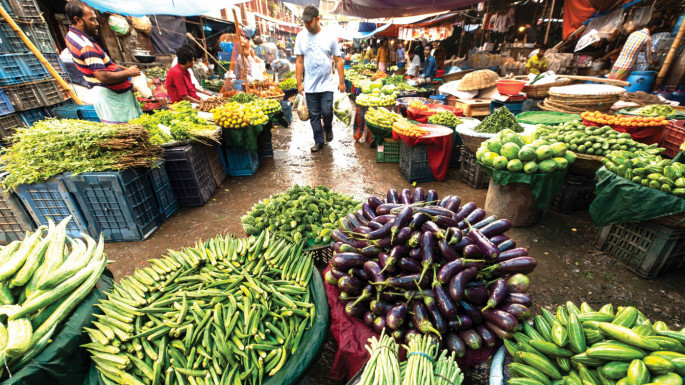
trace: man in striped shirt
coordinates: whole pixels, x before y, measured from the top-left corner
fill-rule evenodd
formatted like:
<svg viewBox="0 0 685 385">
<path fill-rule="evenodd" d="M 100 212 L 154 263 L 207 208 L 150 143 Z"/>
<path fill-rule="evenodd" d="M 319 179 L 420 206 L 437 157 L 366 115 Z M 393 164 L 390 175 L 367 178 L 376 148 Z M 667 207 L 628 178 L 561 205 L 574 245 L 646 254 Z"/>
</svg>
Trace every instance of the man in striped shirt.
<svg viewBox="0 0 685 385">
<path fill-rule="evenodd" d="M 99 34 L 99 26 L 94 9 L 79 0 L 72 0 L 67 3 L 65 11 L 72 24 L 66 36 L 66 44 L 73 57 L 75 65 L 91 88 L 95 109 L 101 121 L 111 123 L 124 123 L 141 115 L 142 111 L 138 102 L 132 91 L 132 86 L 129 78 L 139 76 L 141 72 L 136 66 L 126 67 L 115 64 L 93 38 Z"/>
<path fill-rule="evenodd" d="M 609 79 L 625 80 L 630 76 L 633 67 L 637 59 L 638 54 L 644 49 L 649 63 L 653 65 L 651 50 L 651 35 L 661 23 L 661 19 L 652 19 L 644 29 L 634 32 L 630 34 L 609 75 Z"/>
</svg>

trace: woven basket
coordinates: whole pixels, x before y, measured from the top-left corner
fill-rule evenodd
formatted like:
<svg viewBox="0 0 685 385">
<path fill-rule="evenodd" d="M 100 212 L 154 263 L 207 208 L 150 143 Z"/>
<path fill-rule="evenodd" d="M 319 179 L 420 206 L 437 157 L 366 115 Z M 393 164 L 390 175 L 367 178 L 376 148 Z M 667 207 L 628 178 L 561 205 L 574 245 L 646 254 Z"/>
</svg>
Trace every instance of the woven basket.
<svg viewBox="0 0 685 385">
<path fill-rule="evenodd" d="M 469 136 L 462 133 L 458 134 L 460 135 L 463 141 L 463 145 L 472 153 L 476 153 L 477 151 L 480 147 L 481 143 L 491 138 L 486 137 L 479 137 Z M 497 134 L 493 134 L 493 136 L 495 135 Z"/>
<path fill-rule="evenodd" d="M 602 162 L 603 157 L 600 156 L 577 153 L 576 152 L 577 158 L 573 163 L 569 165 L 569 172 L 578 175 L 589 176 L 594 175 L 597 170 L 602 167 L 603 163 Z"/>
<path fill-rule="evenodd" d="M 552 83 L 545 84 L 539 85 L 525 85 L 522 91 L 529 98 L 546 98 L 549 94 L 549 90 L 551 87 L 560 86 L 571 84 L 574 81 L 570 79 L 566 79 Z"/>
<path fill-rule="evenodd" d="M 496 72 L 489 70 L 479 70 L 466 74 L 462 79 L 457 89 L 459 91 L 469 91 L 478 90 L 490 87 L 495 86 L 497 81 L 500 77 Z"/>
</svg>

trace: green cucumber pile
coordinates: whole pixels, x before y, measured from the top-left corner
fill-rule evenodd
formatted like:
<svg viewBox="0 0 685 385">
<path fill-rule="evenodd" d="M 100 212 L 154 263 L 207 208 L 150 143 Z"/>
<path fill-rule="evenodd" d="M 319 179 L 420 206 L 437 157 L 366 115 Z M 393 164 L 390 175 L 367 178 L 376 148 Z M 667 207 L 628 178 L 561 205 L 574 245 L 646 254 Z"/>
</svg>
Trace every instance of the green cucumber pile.
<svg viewBox="0 0 685 385">
<path fill-rule="evenodd" d="M 105 268 L 106 258 L 103 252 L 104 246 L 103 238 L 98 242 L 84 234 L 85 243 L 79 239 L 73 240 L 65 235 L 70 216 L 55 226 L 50 220 L 49 227 L 42 226 L 32 233 L 27 233 L 23 242 L 15 241 L 2 248 L 0 252 L 0 302 L 0 314 L 4 320 L 0 325 L 0 356 L 2 379 L 7 378 L 6 367 L 11 373 L 20 369 L 44 350 L 49 344 L 60 325 L 92 290 Z M 70 252 L 64 251 L 68 244 Z"/>
<path fill-rule="evenodd" d="M 558 306 L 556 316 L 542 307 L 542 314 L 535 317 L 534 326 L 524 323 L 524 331 L 513 333 L 513 339 L 504 339 L 505 347 L 515 360 L 509 367 L 513 376 L 508 383 L 512 385 L 552 385 L 563 381 L 563 385 L 636 385 L 657 384 L 682 385 L 685 372 L 685 333 L 681 331 L 672 331 L 661 321 L 653 323 L 633 306 L 619 307 L 615 313 L 611 303 L 596 311 L 585 302 L 579 308 L 570 301 L 564 306 Z"/>
<path fill-rule="evenodd" d="M 669 159 L 663 159 L 658 155 L 653 155 L 643 151 L 639 151 L 634 153 L 627 151 L 612 151 L 603 160 L 604 166 L 610 171 L 621 177 L 625 178 L 643 186 L 655 189 L 681 197 L 685 197 L 685 164 L 673 161 Z"/>
<path fill-rule="evenodd" d="M 531 143 L 525 143 L 532 138 L 522 136 L 508 129 L 502 131 L 495 137 L 483 142 L 476 154 L 478 162 L 486 166 L 517 173 L 523 172 L 527 174 L 548 173 L 565 169 L 576 160 L 576 155 L 568 150 L 568 146 L 563 143 L 556 143 L 552 144 L 539 138 Z"/>
<path fill-rule="evenodd" d="M 442 125 L 450 127 L 454 127 L 463 123 L 463 121 L 456 116 L 452 112 L 446 111 L 441 111 L 433 115 L 428 118 L 428 122 L 434 124 Z"/>
<path fill-rule="evenodd" d="M 278 237 L 291 241 L 298 242 L 303 239 L 314 244 L 327 244 L 331 241 L 330 234 L 338 225 L 338 220 L 355 211 L 361 207 L 361 203 L 350 196 L 331 191 L 325 186 L 315 186 L 317 187 L 295 185 L 293 188 L 264 200 L 255 205 L 250 212 L 241 218 L 244 230 L 249 235 L 255 235 L 267 229 Z"/>
<path fill-rule="evenodd" d="M 310 299 L 309 281 L 313 271 L 313 259 L 301 256 L 305 243 L 293 244 L 272 238 L 266 230 L 257 237 L 241 239 L 220 236 L 194 247 L 170 252 L 168 256 L 150 261 L 150 267 L 137 269 L 133 275 L 122 279 L 99 305 L 104 313 L 94 325 L 86 330 L 92 342 L 85 345 L 106 384 L 130 384 L 134 385 L 161 384 L 261 384 L 265 379 L 278 373 L 290 356 L 296 352 L 306 330 L 313 324 L 316 310 Z"/>
<path fill-rule="evenodd" d="M 605 156 L 610 152 L 614 150 L 622 150 L 632 152 L 639 150 L 646 151 L 652 154 L 659 154 L 663 149 L 659 149 L 657 144 L 647 145 L 633 140 L 630 134 L 626 133 L 620 133 L 614 130 L 609 126 L 597 127 L 584 125 L 580 122 L 572 122 L 556 126 L 538 126 L 536 136 L 551 143 L 560 142 L 568 144 L 571 151 L 584 154 L 601 156 Z"/>
</svg>

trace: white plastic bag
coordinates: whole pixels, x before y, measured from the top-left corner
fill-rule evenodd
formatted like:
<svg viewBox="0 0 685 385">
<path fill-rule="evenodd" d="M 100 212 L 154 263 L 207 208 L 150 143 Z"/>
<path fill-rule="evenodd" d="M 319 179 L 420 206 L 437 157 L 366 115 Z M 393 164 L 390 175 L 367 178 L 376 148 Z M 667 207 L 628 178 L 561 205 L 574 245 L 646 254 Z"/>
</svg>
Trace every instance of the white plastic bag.
<svg viewBox="0 0 685 385">
<path fill-rule="evenodd" d="M 146 77 L 142 71 L 139 76 L 131 78 L 131 82 L 136 91 L 140 93 L 142 97 L 147 98 L 152 98 L 152 92 L 148 85 Z"/>
<path fill-rule="evenodd" d="M 349 99 L 349 94 L 345 93 L 336 92 L 334 97 L 333 110 L 336 117 L 340 120 L 346 125 L 349 125 L 352 119 L 352 105 Z"/>
<path fill-rule="evenodd" d="M 309 120 L 309 112 L 306 103 L 306 99 L 304 95 L 297 95 L 296 100 L 295 98 L 296 109 L 298 116 L 300 120 L 305 121 Z"/>
</svg>

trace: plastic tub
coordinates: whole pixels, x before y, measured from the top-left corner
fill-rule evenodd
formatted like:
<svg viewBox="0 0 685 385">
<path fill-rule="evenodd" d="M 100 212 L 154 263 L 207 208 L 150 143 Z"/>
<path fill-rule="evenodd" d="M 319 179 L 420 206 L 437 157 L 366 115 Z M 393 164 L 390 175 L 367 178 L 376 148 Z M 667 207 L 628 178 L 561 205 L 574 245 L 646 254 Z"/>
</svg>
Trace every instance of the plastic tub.
<svg viewBox="0 0 685 385">
<path fill-rule="evenodd" d="M 525 85 L 525 82 L 516 80 L 503 79 L 497 81 L 497 89 L 500 94 L 507 95 L 516 95 L 520 93 L 523 89 Z"/>
<path fill-rule="evenodd" d="M 633 71 L 627 80 L 631 85 L 626 88 L 627 92 L 633 92 L 642 91 L 647 92 L 651 89 L 655 79 L 655 71 Z"/>
</svg>

